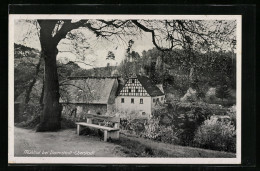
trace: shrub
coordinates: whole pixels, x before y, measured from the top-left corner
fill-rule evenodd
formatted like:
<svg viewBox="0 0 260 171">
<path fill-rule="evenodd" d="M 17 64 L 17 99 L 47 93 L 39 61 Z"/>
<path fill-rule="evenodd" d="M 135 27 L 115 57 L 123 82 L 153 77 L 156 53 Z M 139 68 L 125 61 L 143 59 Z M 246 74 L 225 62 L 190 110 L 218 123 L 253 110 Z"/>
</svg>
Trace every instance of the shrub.
<svg viewBox="0 0 260 171">
<path fill-rule="evenodd" d="M 233 107 L 228 108 L 227 113 L 227 114 L 231 119 L 231 124 L 233 124 L 236 128 L 236 105 L 231 106 Z"/>
<path fill-rule="evenodd" d="M 199 102 L 187 103 L 180 102 L 178 103 L 171 103 L 166 107 L 162 109 L 158 110 L 154 110 L 152 114 L 152 118 L 146 121 L 146 120 L 126 118 L 123 120 L 121 119 L 120 129 L 127 130 L 128 133 L 132 134 L 153 140 L 160 141 L 166 143 L 183 145 L 188 146 L 198 146 L 204 148 L 209 148 L 218 150 L 221 147 L 213 147 L 214 143 L 211 145 L 199 143 L 199 134 L 197 130 L 202 129 L 206 129 L 201 126 L 205 124 L 205 120 L 209 119 L 212 115 L 217 114 L 220 116 L 226 115 L 228 110 L 231 116 L 230 117 L 231 119 L 233 115 L 235 116 L 234 112 L 235 108 L 231 108 L 227 109 L 219 105 L 208 104 L 203 102 Z M 231 139 L 227 148 L 222 147 L 221 150 L 234 149 L 235 147 Z M 194 141 L 195 137 L 197 138 L 197 141 Z M 207 134 L 207 131 L 203 132 Z M 200 141 L 206 141 L 205 139 Z M 200 136 L 205 136 L 201 134 Z"/>
<path fill-rule="evenodd" d="M 224 122 L 220 122 L 213 119 L 209 119 L 204 122 L 197 130 L 195 134 L 194 141 L 199 147 L 215 150 L 227 151 L 234 152 L 236 151 L 236 133 L 235 126 L 231 124 L 231 122 L 226 123 Z"/>
<path fill-rule="evenodd" d="M 37 126 L 40 122 L 40 115 L 42 111 L 42 109 L 41 105 L 37 104 L 26 104 L 28 105 L 24 106 L 24 111 L 18 115 L 20 115 L 20 123 L 17 123 L 16 126 L 31 128 L 33 128 Z"/>
<path fill-rule="evenodd" d="M 216 97 L 220 98 L 221 100 L 222 98 L 222 102 L 224 98 L 226 98 L 230 97 L 230 91 L 227 85 L 221 85 L 223 86 L 218 86 L 216 90 Z"/>
<path fill-rule="evenodd" d="M 145 127 L 146 119 L 134 119 L 126 118 L 124 119 L 120 119 L 120 129 L 125 130 L 126 130 L 130 133 L 132 134 L 139 135 L 144 131 Z"/>
<path fill-rule="evenodd" d="M 178 117 L 177 117 L 175 122 L 176 130 L 180 131 L 179 132 L 177 136 L 179 139 L 179 144 L 182 145 L 191 146 L 193 145 L 193 141 L 196 129 L 211 115 L 211 113 L 207 108 L 207 107 L 200 104 L 194 103 L 182 103 L 178 104 Z"/>
<path fill-rule="evenodd" d="M 177 144 L 181 143 L 179 142 L 179 138 L 177 137 L 178 133 L 178 132 L 173 130 L 173 128 L 168 126 L 169 127 L 161 126 L 160 125 L 160 129 L 159 133 L 160 137 L 160 141 L 167 143 L 173 144 Z"/>
<path fill-rule="evenodd" d="M 178 133 L 173 130 L 173 127 L 169 126 L 160 125 L 160 123 L 159 119 L 152 118 L 145 126 L 145 130 L 142 133 L 141 135 L 146 138 L 153 139 L 151 140 L 156 140 L 167 143 L 179 143 L 179 140 L 176 135 Z"/>
<path fill-rule="evenodd" d="M 159 123 L 159 119 L 157 119 L 153 118 L 155 119 L 150 119 L 148 123 L 145 125 L 145 129 L 143 133 L 142 134 L 143 137 L 151 139 L 156 140 L 158 139 L 160 134 L 159 135 L 160 128 Z"/>
<path fill-rule="evenodd" d="M 193 140 L 196 129 L 211 115 L 211 112 L 206 104 L 194 103 L 186 103 L 180 102 L 182 103 L 168 104 L 168 107 L 162 110 L 155 110 L 153 113 L 153 117 L 159 120 L 158 126 L 154 125 L 155 127 L 153 132 L 146 129 L 146 133 L 147 133 L 146 137 L 153 139 L 159 139 L 164 142 L 173 143 L 183 145 L 193 145 Z M 148 136 L 156 136 L 152 134 L 158 134 L 158 138 L 152 138 Z M 154 124 L 149 122 L 148 124 Z"/>
</svg>

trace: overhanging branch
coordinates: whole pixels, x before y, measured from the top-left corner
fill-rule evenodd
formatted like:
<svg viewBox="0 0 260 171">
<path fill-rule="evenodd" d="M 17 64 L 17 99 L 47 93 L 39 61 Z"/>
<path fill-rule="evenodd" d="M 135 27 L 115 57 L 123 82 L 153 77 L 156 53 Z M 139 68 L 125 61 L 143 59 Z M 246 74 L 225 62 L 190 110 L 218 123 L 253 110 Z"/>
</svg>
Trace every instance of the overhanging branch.
<svg viewBox="0 0 260 171">
<path fill-rule="evenodd" d="M 152 41 L 156 48 L 161 51 L 165 52 L 166 51 L 170 51 L 172 50 L 174 46 L 172 42 L 171 44 L 171 47 L 167 48 L 163 48 L 158 45 L 156 41 L 156 40 L 155 36 L 156 38 L 155 31 L 153 30 L 148 28 L 140 23 L 136 20 L 131 20 L 132 22 L 133 23 L 142 30 L 146 32 L 148 32 L 152 34 Z"/>
</svg>

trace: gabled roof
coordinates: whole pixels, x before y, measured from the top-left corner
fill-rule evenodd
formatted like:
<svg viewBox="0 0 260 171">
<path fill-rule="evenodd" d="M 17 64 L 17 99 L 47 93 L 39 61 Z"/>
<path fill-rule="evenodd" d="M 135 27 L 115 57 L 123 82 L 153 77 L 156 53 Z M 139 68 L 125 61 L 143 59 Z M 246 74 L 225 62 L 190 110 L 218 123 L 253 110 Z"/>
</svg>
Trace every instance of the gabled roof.
<svg viewBox="0 0 260 171">
<path fill-rule="evenodd" d="M 154 97 L 155 96 L 161 96 L 165 94 L 156 86 L 156 85 L 152 80 L 145 76 L 143 76 L 137 75 L 137 78 L 142 85 L 150 96 Z"/>
<path fill-rule="evenodd" d="M 160 96 L 164 95 L 164 94 L 156 85 L 152 80 L 145 76 L 142 76 L 138 75 L 134 77 L 132 77 L 129 79 L 137 78 L 141 84 L 147 92 L 151 97 Z M 129 80 L 127 80 L 124 85 L 119 85 L 117 93 L 117 97 L 119 95 L 121 90 L 123 89 L 125 85 L 128 81 Z"/>
<path fill-rule="evenodd" d="M 64 91 L 60 100 L 61 103 L 78 103 L 97 104 L 109 104 L 114 103 L 114 101 L 117 89 L 117 78 L 113 77 L 108 78 L 104 77 L 70 77 L 68 82 L 64 83 L 63 87 Z"/>
</svg>

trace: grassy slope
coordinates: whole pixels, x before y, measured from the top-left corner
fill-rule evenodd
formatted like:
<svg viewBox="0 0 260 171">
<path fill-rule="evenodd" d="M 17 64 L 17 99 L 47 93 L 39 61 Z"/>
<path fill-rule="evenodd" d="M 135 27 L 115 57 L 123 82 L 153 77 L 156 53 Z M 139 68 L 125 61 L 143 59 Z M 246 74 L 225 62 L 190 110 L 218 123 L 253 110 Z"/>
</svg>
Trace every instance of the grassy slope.
<svg viewBox="0 0 260 171">
<path fill-rule="evenodd" d="M 169 144 L 164 143 L 160 142 L 156 142 L 148 139 L 134 137 L 130 137 L 129 135 L 120 134 L 120 140 L 116 142 L 115 143 L 120 145 L 124 147 L 122 151 L 127 154 L 131 157 L 181 157 L 186 158 L 184 157 L 197 158 L 232 158 L 236 157 L 234 153 L 230 153 L 218 151 L 208 150 L 197 148 L 188 147 Z"/>
</svg>

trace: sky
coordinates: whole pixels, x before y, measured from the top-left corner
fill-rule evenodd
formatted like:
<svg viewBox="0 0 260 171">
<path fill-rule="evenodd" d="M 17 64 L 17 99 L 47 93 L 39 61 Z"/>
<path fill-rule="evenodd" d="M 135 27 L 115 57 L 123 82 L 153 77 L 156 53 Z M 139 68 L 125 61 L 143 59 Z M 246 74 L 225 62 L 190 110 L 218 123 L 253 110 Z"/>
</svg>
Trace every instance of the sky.
<svg viewBox="0 0 260 171">
<path fill-rule="evenodd" d="M 126 50 L 128 45 L 127 43 L 131 38 L 134 42 L 132 50 L 137 52 L 141 55 L 144 50 L 148 50 L 153 48 L 152 37 L 150 33 L 143 32 L 140 37 L 140 35 L 133 37 L 125 37 L 123 42 L 121 39 L 108 40 L 100 38 L 98 39 L 95 34 L 90 31 L 86 28 L 80 28 L 75 30 L 71 31 L 71 33 L 76 35 L 80 35 L 79 38 L 84 40 L 80 43 L 78 41 L 73 41 L 66 39 L 62 39 L 59 44 L 58 47 L 59 52 L 57 56 L 57 60 L 61 62 L 66 63 L 69 61 L 74 61 L 81 67 L 86 69 L 96 67 L 104 67 L 109 63 L 114 66 L 119 65 L 121 61 L 125 58 Z M 14 43 L 20 44 L 40 50 L 40 44 L 36 25 L 21 19 L 22 20 L 15 20 L 14 25 Z M 210 26 L 208 31 L 212 31 L 219 26 L 222 26 L 222 24 L 213 24 L 214 20 L 203 20 L 203 24 Z M 109 51 L 112 51 L 115 55 L 115 60 L 106 61 L 106 57 Z M 84 47 L 88 47 L 80 56 L 75 54 L 76 49 L 81 50 L 84 48 L 78 48 L 79 46 Z M 230 50 L 230 46 L 224 42 L 222 50 Z M 73 46 L 75 42 L 79 43 L 77 47 Z M 224 30 L 229 31 L 229 30 L 219 27 L 219 30 Z M 223 24 L 223 22 L 227 23 L 227 20 L 221 20 Z M 151 26 L 153 26 L 154 22 L 150 22 Z M 216 45 L 217 44 L 221 45 L 217 41 Z M 222 33 L 222 31 L 219 32 Z"/>
<path fill-rule="evenodd" d="M 102 39 L 97 40 L 95 36 L 91 32 L 86 29 L 76 30 L 83 33 L 87 40 L 86 44 L 90 47 L 84 54 L 85 59 L 82 64 L 82 62 L 78 62 L 79 66 L 86 69 L 96 67 L 102 67 L 107 65 L 108 62 L 111 65 L 118 65 L 125 57 L 125 53 L 127 48 L 127 44 L 128 40 L 125 42 L 116 40 L 112 42 Z M 40 50 L 41 49 L 36 26 L 23 20 L 15 20 L 14 29 L 14 43 L 20 44 Z M 64 39 L 58 44 L 59 53 L 57 57 L 58 60 L 65 63 L 69 61 L 81 61 L 83 58 L 78 58 L 72 53 L 67 51 L 73 51 L 73 46 L 69 45 L 72 43 L 68 40 Z M 137 52 L 141 55 L 142 51 L 152 49 L 154 46 L 152 42 L 151 35 L 148 33 L 144 33 L 141 37 L 139 36 L 133 37 L 134 43 L 132 49 Z M 115 60 L 106 60 L 106 58 L 108 51 L 112 51 L 115 55 Z"/>
</svg>

